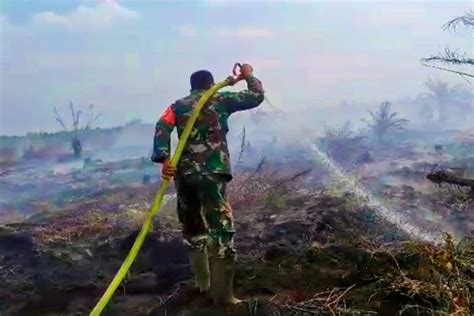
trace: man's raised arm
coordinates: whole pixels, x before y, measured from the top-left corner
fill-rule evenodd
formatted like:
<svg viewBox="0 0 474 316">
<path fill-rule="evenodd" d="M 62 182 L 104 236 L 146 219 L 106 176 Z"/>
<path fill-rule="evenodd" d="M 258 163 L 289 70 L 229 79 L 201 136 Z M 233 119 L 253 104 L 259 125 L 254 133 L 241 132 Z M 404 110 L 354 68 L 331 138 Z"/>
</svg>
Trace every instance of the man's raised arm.
<svg viewBox="0 0 474 316">
<path fill-rule="evenodd" d="M 241 70 L 241 78 L 247 82 L 247 90 L 242 91 L 237 93 L 233 92 L 226 92 L 220 93 L 224 98 L 227 109 L 229 113 L 251 109 L 256 107 L 262 103 L 264 99 L 264 91 L 260 80 L 253 76 L 253 70 L 251 66 L 247 64 L 243 64 Z"/>
</svg>

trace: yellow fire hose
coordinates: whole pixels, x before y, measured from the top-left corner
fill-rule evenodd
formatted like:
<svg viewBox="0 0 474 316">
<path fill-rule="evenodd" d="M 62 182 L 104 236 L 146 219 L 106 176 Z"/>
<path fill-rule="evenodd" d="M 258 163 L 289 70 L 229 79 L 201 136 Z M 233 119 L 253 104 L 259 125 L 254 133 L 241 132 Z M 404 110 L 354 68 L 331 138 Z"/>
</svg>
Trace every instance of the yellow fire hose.
<svg viewBox="0 0 474 316">
<path fill-rule="evenodd" d="M 123 280 L 137 256 L 144 242 L 147 235 L 150 231 L 152 227 L 154 218 L 160 210 L 163 198 L 168 189 L 170 184 L 170 180 L 163 180 L 162 184 L 155 197 L 154 201 L 140 232 L 135 241 L 130 251 L 116 275 L 90 314 L 90 316 L 99 316 L 109 302 L 116 290 Z M 208 99 L 220 89 L 231 84 L 228 80 L 225 80 L 216 84 L 208 90 L 202 95 L 184 129 L 179 141 L 174 155 L 171 160 L 171 165 L 176 168 L 192 129 L 201 111 Z"/>
</svg>

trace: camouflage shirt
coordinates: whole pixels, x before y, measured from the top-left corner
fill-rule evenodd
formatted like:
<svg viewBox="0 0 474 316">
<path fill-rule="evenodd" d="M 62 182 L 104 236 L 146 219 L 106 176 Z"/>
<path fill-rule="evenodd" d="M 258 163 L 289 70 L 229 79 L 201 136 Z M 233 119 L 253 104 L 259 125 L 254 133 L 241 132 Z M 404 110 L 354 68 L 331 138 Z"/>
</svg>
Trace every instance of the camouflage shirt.
<svg viewBox="0 0 474 316">
<path fill-rule="evenodd" d="M 247 81 L 248 90 L 237 92 L 225 92 L 217 93 L 210 98 L 202 110 L 192 130 L 178 165 L 178 175 L 195 174 L 206 174 L 211 173 L 225 175 L 229 181 L 231 177 L 231 171 L 230 160 L 226 137 L 228 130 L 228 118 L 232 113 L 257 107 L 264 99 L 264 92 L 260 80 L 251 76 Z M 190 95 L 175 102 L 169 106 L 156 124 L 153 153 L 151 160 L 158 163 L 170 158 L 170 135 L 175 126 L 180 137 L 189 118 L 205 90 L 192 90 Z"/>
</svg>

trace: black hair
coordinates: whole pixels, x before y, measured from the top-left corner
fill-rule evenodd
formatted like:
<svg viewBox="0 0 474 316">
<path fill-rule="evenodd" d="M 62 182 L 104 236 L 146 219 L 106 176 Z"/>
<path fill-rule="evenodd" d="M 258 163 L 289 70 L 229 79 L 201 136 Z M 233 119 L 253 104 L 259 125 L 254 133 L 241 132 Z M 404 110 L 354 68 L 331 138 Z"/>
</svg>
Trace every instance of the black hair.
<svg viewBox="0 0 474 316">
<path fill-rule="evenodd" d="M 214 83 L 214 79 L 212 73 L 206 70 L 200 70 L 193 73 L 190 78 L 191 89 L 194 90 L 206 90 L 210 88 Z"/>
</svg>

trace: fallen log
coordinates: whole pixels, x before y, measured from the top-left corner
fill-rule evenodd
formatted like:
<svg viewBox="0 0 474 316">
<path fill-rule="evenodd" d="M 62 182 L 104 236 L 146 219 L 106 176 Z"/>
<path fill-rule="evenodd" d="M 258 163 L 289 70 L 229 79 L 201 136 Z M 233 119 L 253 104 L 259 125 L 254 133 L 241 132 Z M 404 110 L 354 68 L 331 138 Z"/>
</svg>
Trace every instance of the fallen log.
<svg viewBox="0 0 474 316">
<path fill-rule="evenodd" d="M 474 179 L 470 179 L 456 176 L 452 174 L 448 173 L 444 171 L 436 171 L 438 172 L 434 172 L 427 174 L 426 178 L 434 183 L 438 184 L 445 183 L 453 184 L 461 186 L 466 186 L 471 188 L 470 193 L 471 196 L 474 196 Z"/>
</svg>

